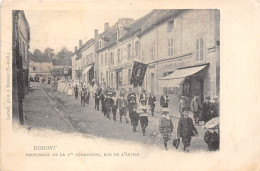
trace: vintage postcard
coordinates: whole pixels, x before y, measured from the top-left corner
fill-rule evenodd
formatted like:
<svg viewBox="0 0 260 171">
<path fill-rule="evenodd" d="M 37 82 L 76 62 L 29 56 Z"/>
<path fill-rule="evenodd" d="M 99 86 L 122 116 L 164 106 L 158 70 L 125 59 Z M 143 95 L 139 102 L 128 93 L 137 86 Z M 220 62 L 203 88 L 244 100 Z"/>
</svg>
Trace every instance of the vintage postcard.
<svg viewBox="0 0 260 171">
<path fill-rule="evenodd" d="M 256 0 L 247 2 L 239 1 L 200 1 L 195 3 L 186 1 L 111 1 L 107 2 L 103 1 L 2 1 L 1 6 L 1 160 L 0 170 L 139 170 L 260 170 L 258 115 L 260 111 L 257 85 L 260 83 L 258 67 L 260 61 L 256 54 L 258 49 L 260 24 L 259 10 L 260 2 Z"/>
</svg>

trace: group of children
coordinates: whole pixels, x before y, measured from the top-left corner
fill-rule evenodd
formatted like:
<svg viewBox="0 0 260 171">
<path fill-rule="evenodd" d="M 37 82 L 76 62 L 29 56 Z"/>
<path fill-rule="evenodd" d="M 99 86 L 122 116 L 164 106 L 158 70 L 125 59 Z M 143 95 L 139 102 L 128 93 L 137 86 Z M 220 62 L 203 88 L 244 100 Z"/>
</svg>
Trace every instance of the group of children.
<svg viewBox="0 0 260 171">
<path fill-rule="evenodd" d="M 133 132 L 137 132 L 137 127 L 140 120 L 141 127 L 143 136 L 147 135 L 146 134 L 146 129 L 149 123 L 148 116 L 148 111 L 151 111 L 152 116 L 154 116 L 154 109 L 156 102 L 156 98 L 153 94 L 148 98 L 144 91 L 140 96 L 139 103 L 140 105 L 137 104 L 137 100 L 135 92 L 131 89 L 129 89 L 129 93 L 126 98 L 126 92 L 123 90 L 120 92 L 119 97 L 116 97 L 116 93 L 113 89 L 108 91 L 105 91 L 100 88 L 99 87 L 94 95 L 95 99 L 95 109 L 99 111 L 99 101 L 101 101 L 102 108 L 102 112 L 106 118 L 110 119 L 110 114 L 112 113 L 114 121 L 117 121 L 116 114 L 119 110 L 120 121 L 121 123 L 124 119 L 126 123 L 129 123 L 128 114 L 129 113 L 130 122 L 133 128 Z M 198 131 L 194 125 L 192 118 L 189 117 L 189 113 L 190 109 L 186 107 L 182 108 L 180 112 L 181 116 L 178 122 L 177 131 L 177 137 L 173 141 L 173 145 L 178 148 L 180 140 L 182 141 L 184 151 L 189 153 L 189 149 L 192 137 L 198 135 Z M 170 110 L 168 107 L 168 97 L 165 93 L 161 98 L 160 102 L 162 109 L 162 115 L 159 120 L 159 131 L 162 136 L 165 149 L 167 150 L 168 148 L 167 144 L 170 139 L 174 128 L 172 120 L 169 115 Z M 214 151 L 219 149 L 219 133 L 218 124 L 209 124 L 204 127 L 208 129 L 206 130 L 204 137 L 204 141 L 207 143 L 209 151 Z M 81 98 L 81 105 L 85 107 L 85 103 L 89 104 L 90 93 L 89 89 L 84 86 L 80 92 Z M 197 124 L 196 110 L 198 107 L 194 101 L 198 99 L 192 101 L 191 109 L 195 116 L 194 119 Z M 75 98 L 78 98 L 78 89 L 77 84 L 74 88 Z M 164 106 L 161 102 L 165 102 Z"/>
</svg>

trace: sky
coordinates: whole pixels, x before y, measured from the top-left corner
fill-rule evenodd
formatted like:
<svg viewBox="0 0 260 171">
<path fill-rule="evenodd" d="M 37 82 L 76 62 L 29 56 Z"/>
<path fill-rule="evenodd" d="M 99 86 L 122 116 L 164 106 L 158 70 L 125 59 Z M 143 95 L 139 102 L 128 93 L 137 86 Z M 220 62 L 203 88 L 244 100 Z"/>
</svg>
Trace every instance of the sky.
<svg viewBox="0 0 260 171">
<path fill-rule="evenodd" d="M 31 38 L 30 45 L 30 50 L 32 53 L 35 49 L 39 49 L 43 52 L 46 47 L 54 48 L 55 53 L 59 52 L 62 47 L 66 46 L 69 50 L 74 51 L 74 47 L 79 45 L 79 39 L 83 40 L 83 44 L 88 40 L 94 37 L 94 30 L 97 29 L 100 34 L 104 31 L 104 23 L 108 22 L 110 26 L 111 26 L 117 22 L 119 18 L 130 18 L 137 19 L 143 16 L 152 10 L 99 10 L 77 11 L 52 11 L 26 10 L 25 13 L 27 19 L 30 26 L 30 34 Z"/>
</svg>

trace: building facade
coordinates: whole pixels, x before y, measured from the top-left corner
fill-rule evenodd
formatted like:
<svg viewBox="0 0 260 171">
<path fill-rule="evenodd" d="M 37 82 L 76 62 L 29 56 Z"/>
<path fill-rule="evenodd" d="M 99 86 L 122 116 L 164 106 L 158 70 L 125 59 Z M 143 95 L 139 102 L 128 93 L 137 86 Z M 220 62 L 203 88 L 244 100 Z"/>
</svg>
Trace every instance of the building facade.
<svg viewBox="0 0 260 171">
<path fill-rule="evenodd" d="M 169 93 L 180 96 L 184 95 L 191 98 L 195 95 L 200 95 L 202 100 L 207 96 L 212 96 L 219 95 L 219 14 L 219 10 L 172 10 L 152 24 L 156 26 L 142 30 L 139 35 L 140 41 L 140 48 L 142 56 L 142 62 L 147 63 L 148 67 L 144 84 L 144 88 L 149 92 L 154 92 L 161 95 L 166 88 Z"/>
<path fill-rule="evenodd" d="M 220 48 L 219 50 L 220 40 L 219 27 L 220 15 L 219 10 L 210 9 L 208 10 L 190 10 L 154 10 L 142 17 L 136 20 L 122 18 L 111 27 L 106 22 L 104 26 L 104 32 L 100 34 L 95 33 L 95 40 L 97 48 L 90 50 L 93 54 L 95 50 L 97 54 L 94 68 L 98 68 L 98 74 L 95 74 L 99 83 L 119 90 L 122 88 L 127 89 L 132 86 L 130 83 L 134 61 L 142 62 L 148 65 L 144 80 L 142 87 L 138 87 L 138 91 L 145 89 L 148 93 L 153 92 L 159 95 L 166 91 L 172 96 L 177 99 L 181 96 L 185 96 L 191 98 L 195 95 L 200 96 L 202 100 L 207 96 L 219 96 L 220 66 Z M 83 70 L 83 63 L 87 67 L 87 56 L 84 62 L 82 57 L 77 57 L 76 52 L 72 59 L 74 59 L 73 65 L 75 69 Z M 90 53 L 86 49 L 86 54 Z M 84 53 L 80 51 L 80 56 Z"/>
<path fill-rule="evenodd" d="M 29 68 L 30 77 L 34 78 L 37 75 L 47 76 L 51 76 L 51 73 L 50 72 L 53 68 L 53 62 L 51 58 L 47 58 L 47 57 L 45 58 L 40 58 L 42 59 L 35 58 L 34 60 L 30 60 L 30 70 Z"/>
<path fill-rule="evenodd" d="M 12 13 L 13 22 L 12 47 L 12 74 L 13 72 L 12 81 L 12 105 L 13 121 L 19 121 L 20 124 L 23 124 L 24 120 L 23 113 L 23 108 L 22 101 L 27 93 L 29 86 L 29 67 L 28 50 L 30 47 L 30 28 L 27 20 L 25 16 L 24 11 L 20 10 L 13 10 Z"/>
</svg>

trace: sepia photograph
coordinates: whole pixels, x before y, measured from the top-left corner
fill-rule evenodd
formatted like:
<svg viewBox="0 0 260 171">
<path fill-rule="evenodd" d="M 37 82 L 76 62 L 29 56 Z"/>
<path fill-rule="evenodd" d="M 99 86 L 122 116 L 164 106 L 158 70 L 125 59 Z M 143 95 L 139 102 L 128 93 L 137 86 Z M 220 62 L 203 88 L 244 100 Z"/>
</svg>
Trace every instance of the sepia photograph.
<svg viewBox="0 0 260 171">
<path fill-rule="evenodd" d="M 153 10 L 127 11 L 121 11 L 114 13 L 109 10 L 103 10 L 101 16 L 98 11 L 35 11 L 13 10 L 12 14 L 13 18 L 13 78 L 13 122 L 18 122 L 29 130 L 43 128 L 57 130 L 63 132 L 71 132 L 75 131 L 111 139 L 121 139 L 127 141 L 140 142 L 147 145 L 156 144 L 164 150 L 176 150 L 185 152 L 208 151 L 219 151 L 220 136 L 219 119 L 220 61 L 220 11 L 215 9 L 151 9 Z M 112 17 L 105 21 L 105 16 L 112 12 Z M 96 21 L 87 21 L 90 17 L 95 17 Z M 53 30 L 61 30 L 58 32 L 52 33 Z M 79 27 L 71 31 L 71 27 Z"/>
<path fill-rule="evenodd" d="M 0 170 L 7 171 L 72 171 L 97 171 L 111 170 L 138 171 L 191 171 L 260 171 L 260 145 L 259 115 L 260 111 L 259 99 L 260 95 L 259 58 L 260 17 L 259 0 L 235 1 L 199 0 L 195 2 L 183 0 L 150 1 L 146 0 L 138 1 L 131 0 L 87 1 L 82 0 L 54 1 L 16 1 L 2 0 L 1 5 L 1 30 L 0 95 L 1 99 L 0 134 Z"/>
</svg>

